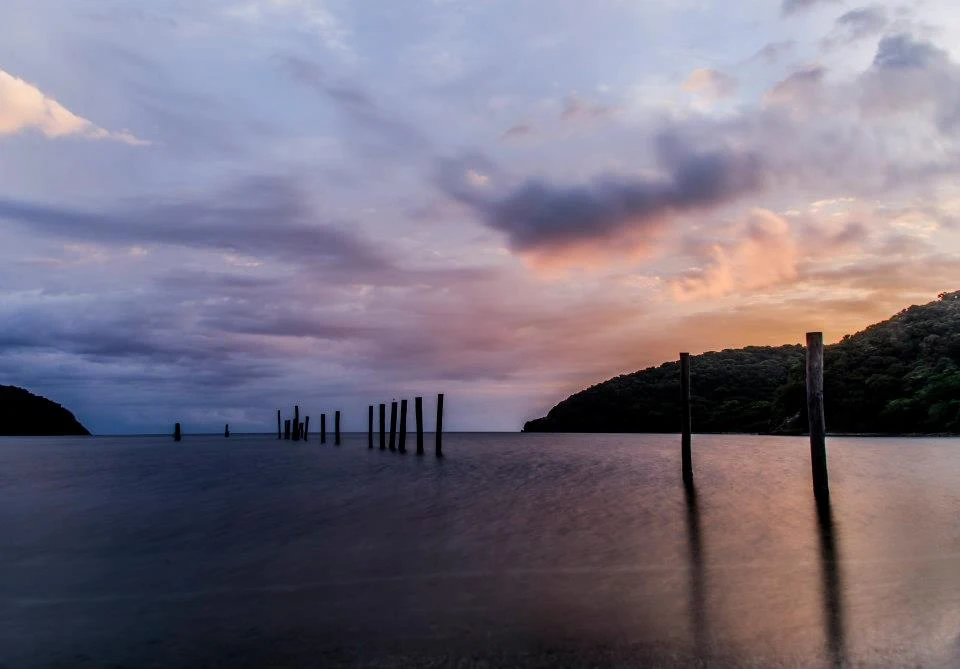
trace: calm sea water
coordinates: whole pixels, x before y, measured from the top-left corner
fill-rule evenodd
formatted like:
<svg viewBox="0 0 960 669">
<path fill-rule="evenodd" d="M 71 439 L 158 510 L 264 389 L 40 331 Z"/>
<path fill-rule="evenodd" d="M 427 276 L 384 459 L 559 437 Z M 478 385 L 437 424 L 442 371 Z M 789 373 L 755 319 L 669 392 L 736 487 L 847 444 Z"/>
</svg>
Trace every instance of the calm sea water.
<svg viewBox="0 0 960 669">
<path fill-rule="evenodd" d="M 680 482 L 679 441 L 674 435 L 447 435 L 444 459 L 366 450 L 366 435 L 348 435 L 343 446 L 281 442 L 265 436 L 188 437 L 179 445 L 166 438 L 0 439 L 0 667 L 533 666 L 903 666 L 960 667 L 960 439 L 829 439 L 832 506 L 818 510 L 811 493 L 807 440 L 800 438 L 697 436 L 694 443 L 696 491 L 688 495 Z"/>
</svg>

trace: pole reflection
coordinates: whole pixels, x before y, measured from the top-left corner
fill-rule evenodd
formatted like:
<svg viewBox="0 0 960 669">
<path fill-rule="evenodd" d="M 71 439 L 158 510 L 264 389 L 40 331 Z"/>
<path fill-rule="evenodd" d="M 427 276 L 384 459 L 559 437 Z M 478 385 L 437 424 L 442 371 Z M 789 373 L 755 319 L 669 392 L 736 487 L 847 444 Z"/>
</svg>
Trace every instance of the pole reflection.
<svg viewBox="0 0 960 669">
<path fill-rule="evenodd" d="M 698 501 L 694 483 L 691 481 L 684 484 L 686 507 L 686 517 L 689 557 L 689 605 L 694 651 L 697 657 L 702 658 L 706 656 L 708 639 L 708 626 L 706 613 L 704 559 Z"/>
<path fill-rule="evenodd" d="M 829 493 L 816 495 L 816 502 L 819 536 L 824 624 L 827 650 L 833 667 L 844 667 L 846 658 L 845 647 L 842 578 L 837 555 L 837 535 L 830 502 Z"/>
</svg>

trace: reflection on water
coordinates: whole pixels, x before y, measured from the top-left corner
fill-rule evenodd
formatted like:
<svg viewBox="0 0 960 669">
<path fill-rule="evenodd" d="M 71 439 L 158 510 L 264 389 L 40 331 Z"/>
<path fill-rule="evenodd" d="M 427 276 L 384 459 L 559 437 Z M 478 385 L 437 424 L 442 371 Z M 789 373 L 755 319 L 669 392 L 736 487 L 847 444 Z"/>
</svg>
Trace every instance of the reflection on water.
<svg viewBox="0 0 960 669">
<path fill-rule="evenodd" d="M 817 510 L 818 532 L 820 548 L 820 566 L 822 578 L 824 627 L 827 646 L 834 667 L 841 667 L 845 665 L 844 638 L 844 614 L 841 569 L 837 552 L 837 535 L 835 527 L 829 493 L 822 493 L 816 496 L 815 504 Z"/>
<path fill-rule="evenodd" d="M 489 666 L 960 667 L 960 440 L 834 439 L 831 443 L 831 502 L 816 504 L 810 487 L 808 442 L 802 438 L 702 436 L 696 440 L 697 481 L 680 494 L 679 445 L 674 435 L 449 435 L 443 462 L 368 449 L 365 434 L 345 436 L 341 449 L 234 434 L 229 440 L 192 438 L 175 447 L 170 439 L 0 440 L 0 665 L 7 669 L 85 666 L 243 667 L 350 666 Z"/>
<path fill-rule="evenodd" d="M 684 486 L 686 509 L 686 520 L 689 551 L 689 606 L 695 653 L 699 656 L 706 655 L 709 637 L 705 595 L 704 555 L 701 536 L 700 517 L 696 488 L 693 481 L 685 481 Z"/>
</svg>

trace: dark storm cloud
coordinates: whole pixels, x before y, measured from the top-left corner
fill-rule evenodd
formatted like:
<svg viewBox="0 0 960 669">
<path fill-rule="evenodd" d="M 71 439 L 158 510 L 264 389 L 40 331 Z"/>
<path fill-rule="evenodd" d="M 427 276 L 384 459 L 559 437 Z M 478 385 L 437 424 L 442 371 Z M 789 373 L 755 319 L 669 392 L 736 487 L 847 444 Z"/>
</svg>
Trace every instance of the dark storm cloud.
<svg viewBox="0 0 960 669">
<path fill-rule="evenodd" d="M 781 7 L 782 14 L 786 16 L 807 10 L 817 5 L 824 4 L 837 4 L 843 0 L 783 0 Z"/>
<path fill-rule="evenodd" d="M 579 243 L 610 239 L 625 231 L 652 231 L 663 225 L 663 218 L 670 215 L 718 205 L 761 188 L 763 177 L 761 161 L 757 154 L 724 148 L 712 150 L 694 150 L 675 136 L 664 134 L 657 141 L 657 153 L 661 174 L 655 177 L 629 178 L 612 176 L 600 177 L 588 185 L 561 187 L 540 179 L 530 179 L 511 193 L 498 197 L 489 195 L 481 188 L 472 188 L 462 178 L 463 164 L 448 163 L 441 181 L 447 192 L 479 212 L 488 226 L 507 234 L 512 248 L 519 251 L 531 251 L 572 246 Z"/>
</svg>

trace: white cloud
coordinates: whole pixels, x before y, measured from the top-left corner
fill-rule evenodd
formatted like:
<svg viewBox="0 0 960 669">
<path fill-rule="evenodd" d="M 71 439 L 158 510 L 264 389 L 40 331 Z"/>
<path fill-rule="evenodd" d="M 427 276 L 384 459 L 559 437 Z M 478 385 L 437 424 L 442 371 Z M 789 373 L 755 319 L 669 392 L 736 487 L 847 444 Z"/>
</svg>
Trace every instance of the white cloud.
<svg viewBox="0 0 960 669">
<path fill-rule="evenodd" d="M 75 114 L 31 84 L 0 69 L 0 135 L 11 135 L 33 129 L 40 130 L 47 138 L 58 138 L 68 136 L 78 136 L 90 139 L 109 139 L 137 146 L 150 143 L 137 138 L 128 131 L 111 132 L 95 125 L 90 121 Z"/>
</svg>

